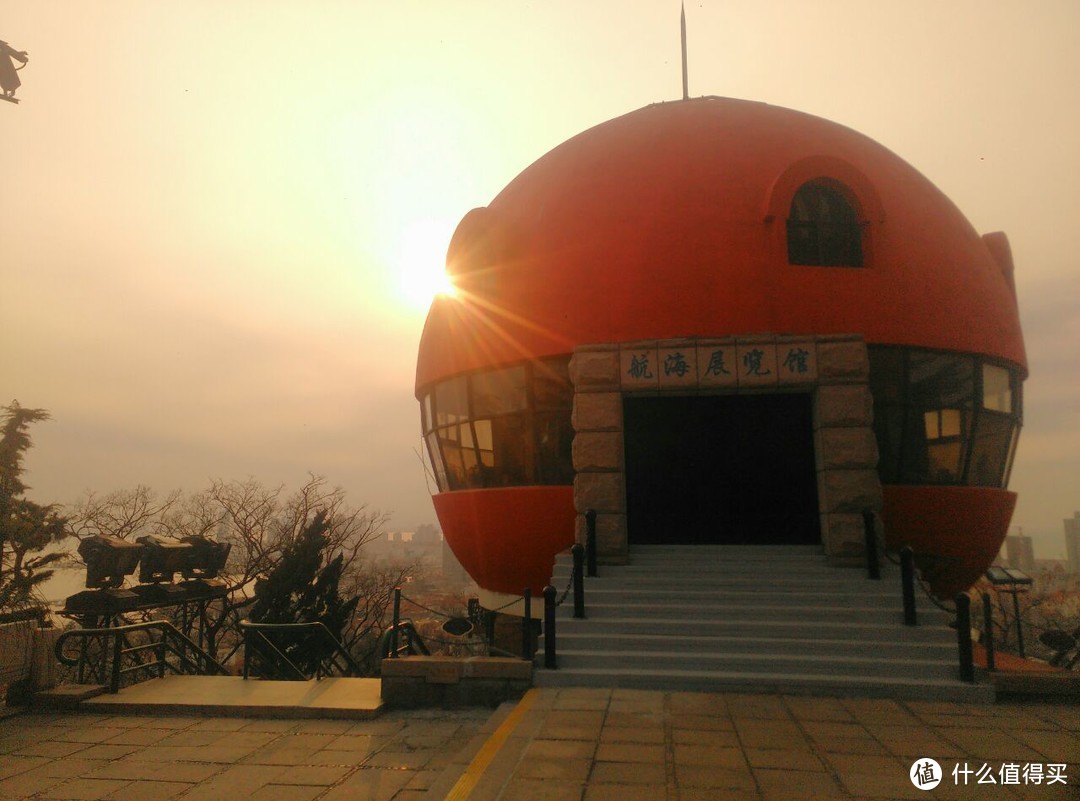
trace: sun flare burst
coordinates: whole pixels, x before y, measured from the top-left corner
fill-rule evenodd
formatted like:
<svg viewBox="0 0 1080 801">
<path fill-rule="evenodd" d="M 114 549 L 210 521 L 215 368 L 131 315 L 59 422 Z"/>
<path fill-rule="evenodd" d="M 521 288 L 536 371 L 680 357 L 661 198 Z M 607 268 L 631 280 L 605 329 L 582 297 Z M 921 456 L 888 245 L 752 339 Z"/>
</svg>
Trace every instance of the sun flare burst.
<svg viewBox="0 0 1080 801">
<path fill-rule="evenodd" d="M 395 266 L 398 277 L 398 293 L 411 308 L 421 310 L 428 308 L 436 295 L 456 295 L 456 289 L 445 269 L 445 255 L 452 228 L 446 221 L 425 219 L 411 222 L 406 225 L 401 234 Z"/>
</svg>

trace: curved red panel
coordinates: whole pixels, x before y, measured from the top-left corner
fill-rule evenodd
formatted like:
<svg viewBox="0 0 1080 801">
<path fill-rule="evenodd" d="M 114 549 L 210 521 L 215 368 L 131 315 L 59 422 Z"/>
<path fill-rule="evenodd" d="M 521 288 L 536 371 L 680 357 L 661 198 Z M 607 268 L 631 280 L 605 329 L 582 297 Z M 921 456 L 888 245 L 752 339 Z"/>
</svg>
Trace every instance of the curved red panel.
<svg viewBox="0 0 1080 801">
<path fill-rule="evenodd" d="M 927 553 L 947 557 L 939 572 L 935 564 L 928 564 L 931 588 L 939 598 L 948 598 L 971 587 L 991 564 L 1001 549 L 1016 503 L 1016 493 L 1001 489 L 974 487 L 885 485 L 883 489 L 884 505 L 882 514 L 888 547 L 896 549 L 909 544 L 916 554 Z"/>
<path fill-rule="evenodd" d="M 544 155 L 513 180 L 485 209 L 469 212 L 449 254 L 448 268 L 464 291 L 462 299 L 439 299 L 431 308 L 420 346 L 416 388 L 467 370 L 570 352 L 575 344 L 695 336 L 722 336 L 770 332 L 800 334 L 862 333 L 869 343 L 935 348 L 990 355 L 1024 366 L 1026 362 L 1011 275 L 997 257 L 1008 243 L 983 240 L 954 205 L 925 177 L 882 145 L 839 124 L 788 109 L 723 97 L 651 105 L 589 129 Z M 803 181 L 832 177 L 850 187 L 863 219 L 866 268 L 794 267 L 787 263 L 785 220 L 791 197 Z"/>
<path fill-rule="evenodd" d="M 527 586 L 537 598 L 550 580 L 555 555 L 573 545 L 576 513 L 573 504 L 573 488 L 569 486 L 528 486 L 446 492 L 433 496 L 433 502 L 445 539 L 464 568 L 481 587 L 492 592 L 520 595 Z"/>
</svg>

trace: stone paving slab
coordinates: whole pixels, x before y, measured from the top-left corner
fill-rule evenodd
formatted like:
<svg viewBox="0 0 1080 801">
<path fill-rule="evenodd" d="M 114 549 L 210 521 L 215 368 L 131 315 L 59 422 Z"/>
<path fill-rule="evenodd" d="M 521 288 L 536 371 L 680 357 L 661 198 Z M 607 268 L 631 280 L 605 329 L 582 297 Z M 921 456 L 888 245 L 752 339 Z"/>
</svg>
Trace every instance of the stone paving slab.
<svg viewBox="0 0 1080 801">
<path fill-rule="evenodd" d="M 382 708 L 381 681 L 377 679 L 331 677 L 316 681 L 255 681 L 233 676 L 203 676 L 171 675 L 123 688 L 120 693 L 100 695 L 82 702 L 85 708 L 118 714 L 125 712 L 143 712 L 152 707 L 164 714 L 187 715 L 193 714 L 221 716 L 366 719 L 376 716 Z"/>
<path fill-rule="evenodd" d="M 421 798 L 460 801 L 726 801 L 801 801 L 805 799 L 1080 799 L 1080 707 L 1065 704 L 1001 703 L 992 706 L 872 699 L 544 688 L 531 690 L 522 701 L 490 709 L 388 711 L 376 720 L 237 718 L 207 716 L 108 714 L 99 707 L 92 712 L 26 713 L 0 720 L 0 800 L 220 801 L 416 801 Z M 1042 784 L 977 785 L 977 772 L 987 764 L 997 775 L 1005 764 L 1043 766 Z M 908 779 L 912 763 L 935 758 L 943 770 L 943 782 L 931 792 L 922 791 Z M 1048 785 L 1045 774 L 1049 764 L 1060 764 L 1068 783 Z M 951 772 L 962 765 L 971 770 L 967 786 L 955 785 Z"/>
<path fill-rule="evenodd" d="M 501 742 L 476 780 L 463 789 L 445 776 L 430 788 L 427 797 L 457 801 L 633 801 L 637 799 L 679 801 L 738 799 L 745 801 L 799 801 L 803 799 L 1080 799 L 1080 706 L 1036 703 L 1002 703 L 992 706 L 879 699 L 811 698 L 800 696 L 649 692 L 634 689 L 533 689 L 521 703 L 529 707 L 511 727 L 504 709 Z M 938 761 L 941 783 L 931 792 L 914 785 L 909 774 L 917 758 Z M 1033 763 L 1043 768 L 1043 782 L 1025 781 L 1021 771 Z M 1017 765 L 1016 783 L 1000 784 L 1005 765 Z M 473 745 L 474 765 L 497 738 Z M 985 765 L 1000 783 L 976 784 Z M 1048 784 L 1051 763 L 1068 783 Z M 464 777 L 471 768 L 459 762 L 448 770 Z"/>
<path fill-rule="evenodd" d="M 492 717 L 491 709 L 386 711 L 377 720 L 295 719 L 246 719 L 193 716 L 102 714 L 99 708 L 93 712 L 28 712 L 0 720 L 0 801 L 61 801 L 65 799 L 93 801 L 240 801 L 247 798 L 262 801 L 364 801 L 406 801 L 422 797 L 464 747 L 486 741 L 484 727 Z"/>
</svg>

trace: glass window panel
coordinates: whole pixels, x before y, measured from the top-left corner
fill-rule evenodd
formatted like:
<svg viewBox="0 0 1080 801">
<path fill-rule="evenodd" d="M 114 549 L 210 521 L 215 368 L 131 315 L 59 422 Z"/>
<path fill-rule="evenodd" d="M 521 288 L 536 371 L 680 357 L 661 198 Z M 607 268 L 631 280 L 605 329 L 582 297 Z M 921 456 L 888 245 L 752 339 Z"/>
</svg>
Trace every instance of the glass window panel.
<svg viewBox="0 0 1080 801">
<path fill-rule="evenodd" d="M 521 411 L 527 409 L 527 396 L 525 376 L 525 369 L 523 365 L 515 367 L 472 375 L 473 409 L 474 417 L 484 417 Z"/>
<path fill-rule="evenodd" d="M 974 437 L 968 475 L 968 483 L 977 486 L 1002 487 L 1015 427 L 1015 421 L 1007 415 L 983 412 L 979 417 Z"/>
<path fill-rule="evenodd" d="M 432 394 L 429 392 L 424 394 L 421 402 L 422 420 L 422 430 L 425 434 L 433 428 L 432 415 Z"/>
<path fill-rule="evenodd" d="M 478 466 L 478 457 L 475 449 L 470 447 L 463 447 L 461 451 L 463 466 L 465 473 L 466 484 L 470 487 L 477 488 L 485 486 L 484 477 Z"/>
<path fill-rule="evenodd" d="M 904 410 L 901 406 L 883 406 L 875 405 L 874 414 L 874 426 L 879 452 L 878 468 L 882 483 L 896 483 L 899 479 L 901 446 L 903 438 Z"/>
<path fill-rule="evenodd" d="M 525 415 L 508 415 L 492 419 L 494 461 L 492 480 L 496 486 L 519 486 L 534 483 L 533 459 L 531 452 L 531 437 Z"/>
<path fill-rule="evenodd" d="M 468 403 L 466 381 L 464 375 L 438 384 L 435 389 L 435 400 L 436 424 L 440 426 L 453 424 L 468 419 Z"/>
<path fill-rule="evenodd" d="M 463 448 L 474 448 L 475 444 L 473 434 L 472 427 L 469 423 L 465 423 L 460 426 L 460 432 L 459 439 Z"/>
<path fill-rule="evenodd" d="M 927 440 L 935 440 L 941 438 L 939 412 L 933 411 L 931 412 L 925 412 L 923 416 L 924 418 L 925 435 Z"/>
<path fill-rule="evenodd" d="M 568 409 L 572 406 L 572 388 L 569 378 L 567 359 L 539 361 L 534 367 L 534 394 L 535 410 L 542 411 Z"/>
<path fill-rule="evenodd" d="M 960 437 L 962 433 L 962 411 L 958 409 L 943 409 L 925 412 L 923 416 L 927 441 L 934 440 Z"/>
<path fill-rule="evenodd" d="M 963 476 L 964 448 L 970 429 L 970 414 L 964 410 L 946 409 L 919 413 L 914 410 L 908 415 L 902 447 L 902 461 L 899 482 L 909 484 L 959 484 Z M 945 436 L 944 431 L 955 431 L 959 433 L 950 436 Z"/>
<path fill-rule="evenodd" d="M 445 491 L 448 489 L 446 471 L 438 445 L 438 439 L 436 434 L 433 432 L 425 438 L 431 463 L 435 472 L 436 482 L 440 491 Z"/>
<path fill-rule="evenodd" d="M 559 413 L 537 414 L 535 420 L 537 443 L 537 452 L 538 480 L 544 484 L 573 484 L 573 473 L 571 449 L 573 434 L 569 412 Z"/>
<path fill-rule="evenodd" d="M 943 409 L 939 411 L 940 425 L 940 436 L 943 438 L 952 438 L 961 436 L 961 418 L 962 412 L 958 409 Z"/>
<path fill-rule="evenodd" d="M 904 350 L 896 348 L 869 347 L 868 351 L 870 374 L 870 389 L 876 403 L 900 403 L 903 398 L 904 374 Z"/>
<path fill-rule="evenodd" d="M 946 354 L 912 351 L 909 360 L 909 399 L 914 406 L 924 409 L 939 409 L 947 407 L 969 407 L 973 405 L 974 386 L 973 377 L 973 361 L 971 357 Z"/>
<path fill-rule="evenodd" d="M 476 443 L 482 451 L 493 451 L 493 443 L 492 424 L 490 420 L 478 420 L 473 423 L 476 437 Z"/>
<path fill-rule="evenodd" d="M 1007 487 L 1009 483 L 1014 462 L 1019 435 L 1021 426 L 1018 422 L 1014 424 L 1008 453 L 1006 463 L 1006 468 L 1001 487 Z"/>
<path fill-rule="evenodd" d="M 842 194 L 834 188 L 820 183 L 810 182 L 799 188 L 792 201 L 787 226 L 789 263 L 794 264 L 829 266 L 862 266 L 861 232 L 856 211 Z"/>
<path fill-rule="evenodd" d="M 1012 384 L 1010 371 L 1000 366 L 983 363 L 982 368 L 983 394 L 983 405 L 985 409 L 1007 413 L 1011 413 L 1013 409 L 1012 396 Z"/>
<path fill-rule="evenodd" d="M 960 482 L 960 465 L 962 452 L 961 443 L 957 440 L 941 442 L 929 445 L 927 449 L 927 461 L 928 483 L 941 484 L 950 484 Z"/>
<path fill-rule="evenodd" d="M 462 489 L 466 487 L 465 470 L 460 447 L 458 440 L 459 434 L 457 425 L 437 430 L 441 452 L 443 457 L 447 478 L 447 485 L 450 490 Z"/>
</svg>

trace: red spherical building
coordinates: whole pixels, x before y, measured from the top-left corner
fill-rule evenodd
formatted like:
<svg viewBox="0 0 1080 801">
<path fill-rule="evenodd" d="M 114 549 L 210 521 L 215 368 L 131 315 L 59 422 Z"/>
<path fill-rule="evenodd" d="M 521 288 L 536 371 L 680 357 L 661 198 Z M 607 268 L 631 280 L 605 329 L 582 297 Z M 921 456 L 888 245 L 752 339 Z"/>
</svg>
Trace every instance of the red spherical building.
<svg viewBox="0 0 1080 801">
<path fill-rule="evenodd" d="M 885 147 L 835 122 L 760 103 L 709 97 L 648 106 L 578 134 L 529 166 L 486 206 L 465 215 L 451 241 L 446 266 L 460 293 L 433 302 L 420 343 L 416 381 L 423 431 L 439 487 L 433 501 L 449 546 L 482 589 L 488 608 L 548 583 L 554 555 L 572 544 L 587 509 L 595 510 L 601 560 L 622 561 L 636 542 L 817 543 L 840 563 L 863 550 L 862 512 L 879 512 L 888 546 L 911 545 L 939 595 L 968 587 L 994 558 L 1004 538 L 1016 499 L 1006 488 L 1021 419 L 1021 384 L 1027 368 L 1007 240 L 1001 233 L 980 236 L 935 185 Z"/>
</svg>

